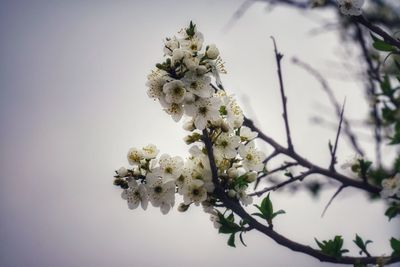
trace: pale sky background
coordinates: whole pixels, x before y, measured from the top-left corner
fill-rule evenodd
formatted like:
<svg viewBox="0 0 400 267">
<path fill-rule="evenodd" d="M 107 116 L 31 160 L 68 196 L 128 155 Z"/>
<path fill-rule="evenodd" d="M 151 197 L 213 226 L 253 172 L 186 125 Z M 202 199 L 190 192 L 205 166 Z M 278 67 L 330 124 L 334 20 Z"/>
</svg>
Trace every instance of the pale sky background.
<svg viewBox="0 0 400 267">
<path fill-rule="evenodd" d="M 365 118 L 366 110 L 360 83 L 353 81 L 348 70 L 337 59 L 338 54 L 345 55 L 345 49 L 340 48 L 338 36 L 334 31 L 311 37 L 310 30 L 318 27 L 320 19 L 335 19 L 335 14 L 327 12 L 302 13 L 281 7 L 267 13 L 263 4 L 255 4 L 228 31 L 224 30 L 232 15 L 243 1 L 74 1 L 0 1 L 0 267 L 14 267 L 147 266 L 290 266 L 339 266 L 330 264 L 323 264 L 308 256 L 293 252 L 256 232 L 244 234 L 248 247 L 238 245 L 236 249 L 226 246 L 227 236 L 217 234 L 207 214 L 195 208 L 184 214 L 174 210 L 164 217 L 157 208 L 130 210 L 120 197 L 121 190 L 112 185 L 114 170 L 126 164 L 126 153 L 130 147 L 154 143 L 165 153 L 186 157 L 188 147 L 182 142 L 185 132 L 146 95 L 146 76 L 162 56 L 162 39 L 175 33 L 193 19 L 208 43 L 217 43 L 229 74 L 222 76 L 225 87 L 243 103 L 246 114 L 255 115 L 261 128 L 281 142 L 285 141 L 275 64 L 270 35 L 275 36 L 280 49 L 286 55 L 283 63 L 294 142 L 298 150 L 311 160 L 320 164 L 328 164 L 327 140 L 335 135 L 333 129 L 312 124 L 309 118 L 317 114 L 336 122 L 317 83 L 302 70 L 289 63 L 294 55 L 308 62 L 329 76 L 338 99 L 347 98 L 346 114 L 351 118 Z M 305 193 L 273 193 L 272 197 L 275 206 L 286 210 L 287 214 L 276 219 L 275 229 L 294 240 L 316 247 L 314 238 L 327 239 L 341 233 L 345 239 L 345 246 L 355 255 L 359 252 L 351 241 L 356 233 L 375 242 L 369 247 L 372 253 L 388 253 L 390 249 L 388 240 L 399 226 L 398 218 L 389 223 L 383 215 L 384 205 L 380 202 L 369 204 L 365 195 L 349 188 L 333 203 L 323 219 L 319 216 L 335 189 L 331 189 L 321 195 L 317 202 Z M 340 145 L 340 163 L 352 156 L 344 141 Z M 350 49 L 347 56 L 349 65 L 357 66 L 357 58 Z"/>
</svg>

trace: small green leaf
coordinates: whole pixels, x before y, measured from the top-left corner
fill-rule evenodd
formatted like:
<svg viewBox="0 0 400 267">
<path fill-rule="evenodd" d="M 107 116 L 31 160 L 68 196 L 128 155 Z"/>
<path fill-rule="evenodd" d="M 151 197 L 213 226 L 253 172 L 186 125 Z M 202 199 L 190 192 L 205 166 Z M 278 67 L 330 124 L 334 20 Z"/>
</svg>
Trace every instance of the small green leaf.
<svg viewBox="0 0 400 267">
<path fill-rule="evenodd" d="M 287 213 L 283 210 L 279 210 L 279 211 L 273 213 L 272 218 L 274 218 L 278 215 Z"/>
<path fill-rule="evenodd" d="M 227 244 L 232 247 L 236 247 L 235 244 L 235 233 L 232 233 L 229 237 Z"/>
<path fill-rule="evenodd" d="M 392 237 L 390 240 L 391 248 L 393 249 L 392 256 L 400 256 L 400 240 L 398 240 Z"/>
<path fill-rule="evenodd" d="M 391 45 L 379 40 L 380 41 L 377 41 L 373 43 L 373 47 L 377 50 L 385 52 L 393 52 L 397 50 Z"/>
<path fill-rule="evenodd" d="M 246 247 L 248 246 L 244 243 L 243 237 L 242 234 L 243 236 L 243 232 L 242 231 L 239 235 L 239 238 L 242 244 Z"/>
<path fill-rule="evenodd" d="M 400 205 L 395 205 L 393 202 L 393 206 L 389 207 L 385 212 L 385 216 L 387 216 L 389 220 L 389 221 L 393 218 L 397 216 L 399 213 L 400 215 Z"/>
</svg>

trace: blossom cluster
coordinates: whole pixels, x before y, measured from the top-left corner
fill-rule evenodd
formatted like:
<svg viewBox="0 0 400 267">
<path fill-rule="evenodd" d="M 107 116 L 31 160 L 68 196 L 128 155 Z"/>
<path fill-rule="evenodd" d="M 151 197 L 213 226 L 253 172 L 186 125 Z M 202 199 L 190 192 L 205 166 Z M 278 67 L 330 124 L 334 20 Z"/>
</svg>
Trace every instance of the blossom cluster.
<svg viewBox="0 0 400 267">
<path fill-rule="evenodd" d="M 264 172 L 264 164 L 265 154 L 256 148 L 254 140 L 258 135 L 243 124 L 244 118 L 242 110 L 232 95 L 228 95 L 222 88 L 219 78 L 219 73 L 224 71 L 218 51 L 215 45 L 208 45 L 204 47 L 203 35 L 196 29 L 196 25 L 190 23 L 189 27 L 179 31 L 180 37 L 166 38 L 164 45 L 164 61 L 156 65 L 156 69 L 149 75 L 147 85 L 148 89 L 147 93 L 150 98 L 158 100 L 164 110 L 176 121 L 180 121 L 184 115 L 188 120 L 182 126 L 189 133 L 183 140 L 190 146 L 189 155 L 186 159 L 171 156 L 167 154 L 158 155 L 160 151 L 153 145 L 148 145 L 140 149 L 132 147 L 128 152 L 127 158 L 131 168 L 122 167 L 116 171 L 114 184 L 123 188 L 122 198 L 127 200 L 129 208 L 133 209 L 141 205 L 143 209 L 147 208 L 149 202 L 155 207 L 159 207 L 163 214 L 168 213 L 175 203 L 175 195 L 181 195 L 182 202 L 179 206 L 178 211 L 185 211 L 193 204 L 197 206 L 201 204 L 205 212 L 210 213 L 215 226 L 219 227 L 218 214 L 214 208 L 218 199 L 213 193 L 216 186 L 220 186 L 228 196 L 240 202 L 244 205 L 252 204 L 252 198 L 246 192 L 249 184 L 255 181 L 260 172 Z M 204 143 L 206 137 L 211 144 L 218 177 L 213 177 L 210 163 L 209 154 Z"/>
</svg>

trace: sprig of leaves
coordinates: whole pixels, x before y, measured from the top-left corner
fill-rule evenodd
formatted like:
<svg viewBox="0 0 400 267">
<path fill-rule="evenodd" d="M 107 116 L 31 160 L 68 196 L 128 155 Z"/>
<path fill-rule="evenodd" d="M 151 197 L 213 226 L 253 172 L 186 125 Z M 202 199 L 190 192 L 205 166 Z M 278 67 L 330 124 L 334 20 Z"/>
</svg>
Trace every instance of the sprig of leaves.
<svg viewBox="0 0 400 267">
<path fill-rule="evenodd" d="M 346 249 L 342 249 L 343 245 L 343 238 L 340 236 L 335 236 L 334 239 L 326 241 L 327 240 L 322 241 L 322 243 L 315 238 L 315 240 L 320 249 L 323 254 L 334 257 L 337 259 L 341 258 L 343 254 L 348 252 L 350 251 Z"/>
<path fill-rule="evenodd" d="M 367 245 L 372 242 L 371 240 L 367 240 L 364 242 L 362 238 L 357 234 L 356 235 L 355 240 L 352 241 L 360 248 L 359 254 L 362 255 L 362 253 L 365 253 L 369 258 L 370 254 L 367 250 Z"/>
<path fill-rule="evenodd" d="M 239 234 L 239 238 L 241 242 L 244 246 L 247 246 L 244 242 L 242 234 L 246 231 L 245 225 L 247 225 L 247 223 L 245 220 L 241 220 L 238 225 L 235 221 L 234 214 L 231 212 L 226 218 L 223 213 L 218 212 L 218 221 L 221 225 L 219 229 L 219 233 L 224 234 L 228 234 L 230 235 L 228 239 L 227 244 L 232 247 L 236 247 L 235 242 L 235 237 L 238 232 Z"/>
<path fill-rule="evenodd" d="M 253 213 L 252 215 L 257 216 L 261 218 L 266 220 L 268 224 L 272 229 L 273 226 L 272 221 L 276 216 L 281 214 L 285 214 L 285 211 L 283 210 L 279 210 L 275 212 L 274 213 L 273 206 L 273 205 L 270 199 L 270 194 L 268 194 L 262 201 L 260 206 L 255 204 L 254 206 L 261 212 L 257 213 Z"/>
</svg>

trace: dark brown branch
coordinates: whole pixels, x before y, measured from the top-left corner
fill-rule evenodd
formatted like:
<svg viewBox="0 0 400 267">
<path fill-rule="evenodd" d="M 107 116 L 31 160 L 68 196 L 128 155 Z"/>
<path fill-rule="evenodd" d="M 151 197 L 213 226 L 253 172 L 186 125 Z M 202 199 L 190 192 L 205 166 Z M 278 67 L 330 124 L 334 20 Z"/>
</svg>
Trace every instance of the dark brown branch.
<svg viewBox="0 0 400 267">
<path fill-rule="evenodd" d="M 213 193 L 225 206 L 243 219 L 247 221 L 249 226 L 247 230 L 255 229 L 269 237 L 279 244 L 295 251 L 303 253 L 318 259 L 321 261 L 327 262 L 347 264 L 361 263 L 366 264 L 376 264 L 383 257 L 345 257 L 337 258 L 323 254 L 322 252 L 311 247 L 293 241 L 276 232 L 271 228 L 258 222 L 257 220 L 245 211 L 238 201 L 228 197 L 224 191 L 219 185 L 218 180 L 218 173 L 214 158 L 212 144 L 208 134 L 207 130 L 203 130 L 203 141 L 206 147 L 207 153 L 209 159 L 212 175 L 212 179 L 216 187 Z M 387 258 L 387 263 L 391 263 L 400 261 L 400 256 L 389 258 Z"/>
<path fill-rule="evenodd" d="M 285 125 L 287 140 L 288 146 L 288 150 L 293 151 L 294 151 L 294 148 L 292 143 L 289 125 L 287 107 L 287 98 L 285 94 L 282 75 L 281 65 L 281 61 L 283 57 L 283 53 L 282 55 L 277 49 L 276 40 L 272 37 L 270 38 L 273 40 L 275 56 L 276 57 L 277 69 L 278 76 L 279 80 L 281 97 L 283 109 L 283 116 Z"/>
<path fill-rule="evenodd" d="M 252 121 L 247 118 L 245 118 L 244 124 L 248 127 L 253 131 L 258 132 L 258 138 L 259 138 L 271 145 L 274 149 L 282 154 L 286 155 L 293 159 L 302 166 L 309 169 L 313 169 L 313 172 L 323 175 L 327 177 L 338 181 L 345 185 L 361 189 L 370 193 L 377 194 L 381 191 L 381 188 L 372 185 L 364 182 L 353 179 L 337 172 L 332 171 L 328 169 L 323 168 L 312 163 L 306 159 L 295 152 L 288 149 L 282 146 L 270 137 L 264 134 L 261 130 L 256 127 Z"/>
</svg>

